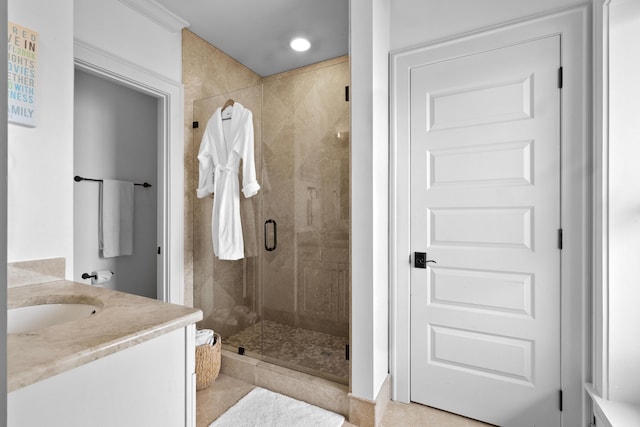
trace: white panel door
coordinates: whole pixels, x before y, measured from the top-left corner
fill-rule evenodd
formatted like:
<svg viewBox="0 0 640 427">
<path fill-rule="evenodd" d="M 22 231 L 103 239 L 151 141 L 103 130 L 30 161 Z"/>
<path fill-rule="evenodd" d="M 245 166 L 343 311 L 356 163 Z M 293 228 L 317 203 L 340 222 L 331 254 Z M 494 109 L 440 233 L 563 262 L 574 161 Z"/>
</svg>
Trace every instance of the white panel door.
<svg viewBox="0 0 640 427">
<path fill-rule="evenodd" d="M 556 36 L 413 68 L 411 74 L 411 251 L 426 252 L 428 259 L 437 261 L 424 268 L 411 268 L 411 400 L 501 426 L 560 426 L 560 252 L 558 242 L 560 223 L 560 90 L 558 86 L 560 39 Z"/>
</svg>

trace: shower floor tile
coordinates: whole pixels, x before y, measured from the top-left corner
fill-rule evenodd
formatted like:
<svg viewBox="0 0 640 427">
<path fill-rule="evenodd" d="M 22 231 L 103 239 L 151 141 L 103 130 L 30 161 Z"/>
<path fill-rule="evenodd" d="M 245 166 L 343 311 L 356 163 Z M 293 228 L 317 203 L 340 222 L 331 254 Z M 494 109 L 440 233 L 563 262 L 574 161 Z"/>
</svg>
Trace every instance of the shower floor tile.
<svg viewBox="0 0 640 427">
<path fill-rule="evenodd" d="M 272 363 L 281 363 L 290 368 L 298 368 L 308 373 L 317 373 L 342 382 L 348 381 L 349 371 L 349 362 L 345 357 L 345 347 L 348 343 L 348 339 L 306 329 L 300 328 L 266 320 L 262 320 L 235 334 L 223 339 L 223 343 L 234 351 L 237 351 L 238 347 L 243 347 L 247 353 L 255 353 L 269 359 Z M 264 333 L 264 341 L 261 339 Z"/>
</svg>

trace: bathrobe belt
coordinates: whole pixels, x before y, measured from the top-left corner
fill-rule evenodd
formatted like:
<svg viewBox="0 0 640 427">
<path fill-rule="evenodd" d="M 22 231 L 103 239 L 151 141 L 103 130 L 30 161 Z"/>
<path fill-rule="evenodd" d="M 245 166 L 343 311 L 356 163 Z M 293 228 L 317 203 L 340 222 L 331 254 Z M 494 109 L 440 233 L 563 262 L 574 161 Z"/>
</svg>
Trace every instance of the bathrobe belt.
<svg viewBox="0 0 640 427">
<path fill-rule="evenodd" d="M 237 167 L 235 168 L 227 166 L 221 165 L 216 165 L 215 168 L 215 177 L 217 178 L 223 172 L 233 172 L 237 174 L 239 170 Z"/>
<path fill-rule="evenodd" d="M 217 189 L 217 185 L 221 183 L 221 174 L 225 172 L 232 172 L 236 174 L 236 177 L 239 169 L 223 165 L 217 165 L 215 166 L 214 175 L 214 185 Z"/>
</svg>

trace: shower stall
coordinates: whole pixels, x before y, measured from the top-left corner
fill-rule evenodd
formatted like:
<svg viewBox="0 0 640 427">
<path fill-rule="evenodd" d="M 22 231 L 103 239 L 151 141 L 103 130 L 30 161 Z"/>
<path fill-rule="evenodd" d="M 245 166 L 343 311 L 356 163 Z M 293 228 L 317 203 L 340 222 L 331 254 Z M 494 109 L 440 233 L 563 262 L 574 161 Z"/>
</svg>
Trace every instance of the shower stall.
<svg viewBox="0 0 640 427">
<path fill-rule="evenodd" d="M 345 57 L 265 78 L 258 85 L 196 101 L 194 105 L 194 119 L 200 125 L 192 131 L 198 145 L 210 116 L 230 98 L 253 111 L 256 172 L 262 190 L 255 196 L 246 200 L 241 194 L 241 213 L 245 246 L 245 258 L 237 261 L 223 261 L 214 257 L 211 239 L 211 215 L 213 199 L 196 199 L 194 210 L 194 306 L 203 310 L 204 317 L 199 327 L 213 329 L 222 336 L 223 348 L 235 352 L 339 382 L 348 383 L 349 304 L 350 172 L 349 106 L 344 90 L 349 84 L 349 59 Z"/>
</svg>

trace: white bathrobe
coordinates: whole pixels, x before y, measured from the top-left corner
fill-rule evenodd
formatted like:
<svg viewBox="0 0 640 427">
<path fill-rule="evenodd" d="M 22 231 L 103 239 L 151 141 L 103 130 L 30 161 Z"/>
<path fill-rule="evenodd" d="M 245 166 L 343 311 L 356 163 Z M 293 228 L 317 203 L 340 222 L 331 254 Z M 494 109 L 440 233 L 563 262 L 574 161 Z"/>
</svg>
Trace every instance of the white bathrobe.
<svg viewBox="0 0 640 427">
<path fill-rule="evenodd" d="M 260 187 L 256 179 L 254 152 L 254 131 L 251 111 L 245 108 L 236 101 L 233 106 L 227 108 L 223 113 L 219 107 L 208 122 L 201 143 L 198 156 L 199 164 L 199 183 L 196 197 L 202 198 L 215 193 L 212 215 L 212 236 L 214 253 L 220 260 L 236 260 L 244 257 L 244 245 L 240 213 L 240 202 L 238 173 L 240 160 L 243 159 L 243 193 L 246 198 L 253 196 L 259 191 Z M 226 118 L 230 114 L 230 120 L 223 120 L 223 114 Z"/>
</svg>

